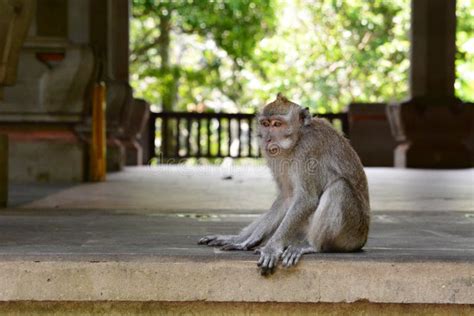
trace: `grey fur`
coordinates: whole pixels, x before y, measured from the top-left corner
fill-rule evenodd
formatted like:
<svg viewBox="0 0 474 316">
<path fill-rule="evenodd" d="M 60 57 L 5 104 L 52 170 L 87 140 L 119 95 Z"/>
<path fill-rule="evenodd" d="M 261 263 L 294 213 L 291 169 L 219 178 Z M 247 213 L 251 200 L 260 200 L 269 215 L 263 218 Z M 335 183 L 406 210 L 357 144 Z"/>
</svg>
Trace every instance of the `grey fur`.
<svg viewBox="0 0 474 316">
<path fill-rule="evenodd" d="M 279 193 L 270 210 L 241 231 L 240 235 L 214 235 L 203 237 L 198 243 L 213 246 L 219 246 L 226 250 L 249 250 L 259 246 L 260 258 L 257 263 L 263 275 L 272 274 L 281 258 L 283 266 L 288 267 L 295 265 L 303 254 L 314 252 L 351 252 L 360 250 L 366 243 L 369 229 L 370 211 L 367 180 L 359 158 L 346 139 L 324 120 L 316 118 L 309 119 L 307 110 L 280 95 L 275 101 L 267 105 L 258 117 L 262 124 L 259 128 L 260 145 L 277 184 Z M 273 126 L 275 120 L 283 123 L 281 127 Z M 263 126 L 264 122 L 271 122 L 272 126 Z M 281 112 L 288 107 L 286 115 Z"/>
</svg>

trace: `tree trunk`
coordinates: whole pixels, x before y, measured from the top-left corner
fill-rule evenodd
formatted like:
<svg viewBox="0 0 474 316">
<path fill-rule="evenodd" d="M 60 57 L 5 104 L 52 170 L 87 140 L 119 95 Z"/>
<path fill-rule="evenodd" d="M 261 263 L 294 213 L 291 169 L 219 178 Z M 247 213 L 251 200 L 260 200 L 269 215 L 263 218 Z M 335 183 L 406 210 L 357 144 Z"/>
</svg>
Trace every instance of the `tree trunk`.
<svg viewBox="0 0 474 316">
<path fill-rule="evenodd" d="M 159 17 L 160 21 L 159 24 L 160 34 L 158 40 L 158 48 L 161 59 L 160 71 L 162 75 L 164 89 L 162 91 L 162 112 L 169 112 L 174 110 L 177 97 L 177 78 L 170 64 L 169 56 L 170 46 L 171 16 L 171 11 L 167 11 L 169 12 L 165 15 L 160 12 Z M 163 159 L 174 155 L 176 145 L 175 134 L 180 130 L 171 124 L 166 125 L 162 124 L 161 131 L 162 144 L 166 144 L 166 148 L 162 148 L 162 153 Z M 166 142 L 162 141 L 166 136 Z"/>
</svg>

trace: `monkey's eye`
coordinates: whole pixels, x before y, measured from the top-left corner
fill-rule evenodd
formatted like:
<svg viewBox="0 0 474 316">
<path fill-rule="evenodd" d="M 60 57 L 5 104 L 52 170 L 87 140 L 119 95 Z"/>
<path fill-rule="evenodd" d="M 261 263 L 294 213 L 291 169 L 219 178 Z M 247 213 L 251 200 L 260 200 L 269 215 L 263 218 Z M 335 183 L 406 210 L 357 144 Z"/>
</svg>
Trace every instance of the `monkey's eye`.
<svg viewBox="0 0 474 316">
<path fill-rule="evenodd" d="M 283 124 L 279 121 L 274 121 L 273 124 L 274 127 L 279 127 Z"/>
<path fill-rule="evenodd" d="M 261 125 L 265 127 L 269 127 L 270 126 L 270 122 L 265 120 L 266 121 L 262 121 L 261 124 Z"/>
</svg>

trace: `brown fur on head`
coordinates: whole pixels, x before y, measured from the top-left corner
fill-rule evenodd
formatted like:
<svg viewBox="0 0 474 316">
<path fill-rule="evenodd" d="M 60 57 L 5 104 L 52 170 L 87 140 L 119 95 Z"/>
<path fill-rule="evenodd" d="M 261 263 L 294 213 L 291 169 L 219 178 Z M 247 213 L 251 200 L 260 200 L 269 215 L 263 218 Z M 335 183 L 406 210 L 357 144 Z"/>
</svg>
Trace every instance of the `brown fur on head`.
<svg viewBox="0 0 474 316">
<path fill-rule="evenodd" d="M 267 104 L 258 115 L 259 118 L 264 117 L 269 117 L 273 116 L 294 114 L 298 113 L 298 115 L 290 115 L 294 117 L 294 118 L 299 117 L 300 122 L 304 125 L 308 125 L 311 121 L 312 117 L 310 113 L 308 108 L 304 108 L 297 104 L 291 101 L 287 98 L 280 92 L 279 92 L 276 99 L 272 102 Z"/>
<path fill-rule="evenodd" d="M 282 93 L 277 93 L 277 97 L 274 101 L 270 103 L 265 106 L 260 114 L 263 116 L 280 115 L 284 115 L 288 114 L 291 110 L 296 109 L 300 107 L 299 105 L 288 100 Z"/>
</svg>

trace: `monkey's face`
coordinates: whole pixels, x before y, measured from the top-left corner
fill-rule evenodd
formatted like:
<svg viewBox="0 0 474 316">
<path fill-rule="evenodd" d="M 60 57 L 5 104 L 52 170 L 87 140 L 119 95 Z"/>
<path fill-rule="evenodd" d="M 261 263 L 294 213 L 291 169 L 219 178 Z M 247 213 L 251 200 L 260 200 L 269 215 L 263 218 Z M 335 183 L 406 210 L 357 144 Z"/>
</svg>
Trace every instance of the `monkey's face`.
<svg viewBox="0 0 474 316">
<path fill-rule="evenodd" d="M 259 132 L 258 134 L 262 151 L 269 156 L 277 156 L 292 149 L 297 140 L 297 135 L 295 127 L 295 124 L 299 125 L 298 121 L 294 122 L 291 112 L 286 115 L 282 115 L 260 116 L 258 121 L 259 123 Z"/>
<path fill-rule="evenodd" d="M 266 105 L 258 116 L 258 135 L 262 152 L 268 157 L 273 157 L 288 153 L 293 149 L 297 142 L 300 134 L 300 130 L 302 126 L 309 124 L 311 120 L 311 116 L 307 108 L 303 108 L 297 104 L 290 101 L 279 92 L 276 100 Z"/>
</svg>

